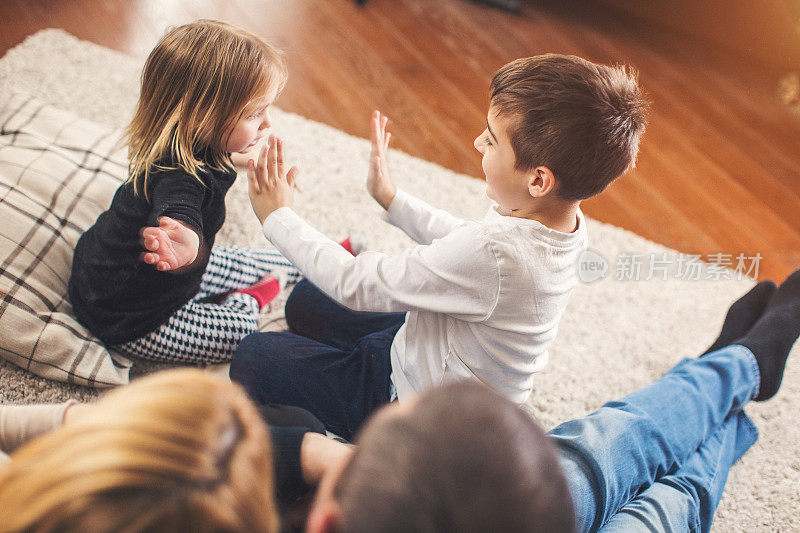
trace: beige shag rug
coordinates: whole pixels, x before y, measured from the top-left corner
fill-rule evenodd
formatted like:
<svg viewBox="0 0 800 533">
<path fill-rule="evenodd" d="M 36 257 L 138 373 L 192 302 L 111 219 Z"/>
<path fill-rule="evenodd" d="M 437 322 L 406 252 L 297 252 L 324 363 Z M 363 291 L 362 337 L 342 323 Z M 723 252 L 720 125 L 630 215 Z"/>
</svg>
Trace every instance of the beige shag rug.
<svg viewBox="0 0 800 533">
<path fill-rule="evenodd" d="M 654 278 L 646 281 L 650 254 L 676 267 L 679 259 L 673 252 L 624 230 L 590 220 L 590 247 L 607 261 L 609 270 L 602 280 L 577 286 L 564 316 L 548 367 L 538 378 L 528 407 L 546 427 L 583 414 L 656 378 L 682 358 L 700 353 L 715 338 L 728 305 L 752 285 L 750 280 L 683 280 L 672 270 L 664 282 L 658 269 Z M 381 210 L 368 196 L 363 185 L 367 170 L 368 142 L 293 114 L 274 110 L 274 130 L 285 139 L 288 158 L 300 165 L 303 193 L 296 197 L 295 209 L 319 229 L 337 239 L 356 232 L 366 238 L 370 247 L 391 253 L 411 244 L 401 232 L 378 220 Z M 126 56 L 77 39 L 59 30 L 46 30 L 31 37 L 0 59 L 0 98 L 14 91 L 27 91 L 48 102 L 101 123 L 120 127 L 128 120 L 136 100 L 140 64 Z M 800 408 L 800 352 L 794 350 L 780 394 L 770 402 L 752 405 L 747 409 L 761 432 L 761 439 L 734 468 L 713 529 L 720 532 L 800 531 L 800 426 L 796 418 Z M 481 217 L 488 205 L 481 182 L 395 151 L 389 163 L 398 185 L 463 217 Z M 0 364 L 0 402 L 35 402 L 60 400 L 68 396 L 88 399 L 95 392 L 38 379 L 4 363 Z M 229 195 L 229 216 L 218 243 L 262 246 L 266 244 L 248 204 L 243 178 Z M 617 280 L 618 275 L 631 273 L 630 264 L 642 260 L 640 280 Z M 280 326 L 280 308 L 275 308 L 264 318 L 268 327 Z M 154 366 L 138 363 L 134 374 L 153 370 Z M 368 111 L 364 111 L 364 132 L 368 132 Z M 718 275 L 704 269 L 702 277 Z"/>
</svg>

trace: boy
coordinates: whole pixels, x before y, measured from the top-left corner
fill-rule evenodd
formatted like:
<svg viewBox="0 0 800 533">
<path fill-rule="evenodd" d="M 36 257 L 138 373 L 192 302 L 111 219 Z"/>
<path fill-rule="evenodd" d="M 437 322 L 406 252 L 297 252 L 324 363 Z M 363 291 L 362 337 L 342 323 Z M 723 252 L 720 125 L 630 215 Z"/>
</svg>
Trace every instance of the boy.
<svg viewBox="0 0 800 533">
<path fill-rule="evenodd" d="M 421 391 L 454 380 L 475 379 L 518 404 L 524 402 L 533 388 L 533 375 L 547 363 L 547 351 L 577 278 L 576 263 L 587 242 L 585 222 L 579 207 L 580 201 L 595 195 L 634 164 L 645 122 L 645 105 L 634 77 L 623 69 L 597 65 L 574 56 L 546 55 L 516 60 L 501 68 L 492 79 L 486 129 L 473 143 L 482 156 L 488 196 L 496 202 L 482 221 L 467 223 L 398 190 L 390 180 L 385 155 L 390 135 L 385 131 L 387 120 L 376 111 L 372 119 L 372 155 L 367 190 L 386 211 L 386 219 L 406 232 L 420 245 L 394 257 L 369 251 L 354 257 L 309 226 L 290 209 L 296 168 L 284 173 L 282 143 L 274 137 L 261 152 L 258 163 L 248 163 L 251 202 L 267 237 L 308 278 L 297 285 L 286 304 L 286 319 L 293 333 L 258 333 L 244 338 L 234 357 L 230 374 L 259 402 L 297 405 L 313 412 L 334 432 L 349 439 L 372 410 L 397 397 L 401 401 Z"/>
</svg>

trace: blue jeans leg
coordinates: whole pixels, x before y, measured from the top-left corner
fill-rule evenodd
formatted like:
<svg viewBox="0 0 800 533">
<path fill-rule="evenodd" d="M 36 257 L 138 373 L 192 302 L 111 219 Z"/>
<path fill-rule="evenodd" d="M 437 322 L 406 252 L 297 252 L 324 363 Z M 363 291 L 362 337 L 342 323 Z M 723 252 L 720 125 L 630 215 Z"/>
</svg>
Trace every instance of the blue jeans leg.
<svg viewBox="0 0 800 533">
<path fill-rule="evenodd" d="M 291 333 L 254 333 L 244 338 L 235 352 L 231 365 L 230 376 L 233 381 L 240 383 L 257 403 L 271 403 L 297 406 L 307 410 L 320 419 L 329 430 L 346 439 L 351 439 L 367 417 L 380 406 L 390 401 L 390 382 L 391 366 L 389 352 L 393 339 L 400 325 L 365 336 L 350 350 L 343 350 Z"/>
<path fill-rule="evenodd" d="M 679 469 L 699 447 L 714 434 L 730 414 L 739 411 L 758 392 L 759 378 L 757 364 L 751 351 L 735 344 L 697 359 L 685 359 L 658 380 L 618 401 L 609 402 L 589 416 L 562 424 L 550 432 L 560 452 L 562 466 L 570 485 L 579 531 L 596 530 L 643 489 L 662 477 Z"/>
<path fill-rule="evenodd" d="M 758 439 L 758 431 L 742 410 L 730 415 L 716 432 L 674 473 L 660 478 L 623 507 L 599 530 L 603 533 L 631 533 L 655 531 L 667 533 L 696 532 L 705 533 L 710 531 L 715 512 L 719 504 L 731 467 Z"/>
<path fill-rule="evenodd" d="M 307 338 L 344 350 L 351 350 L 364 336 L 396 326 L 402 325 L 405 320 L 405 313 L 377 313 L 353 311 L 339 304 L 305 278 L 295 286 L 286 303 L 285 312 L 287 322 L 292 332 Z"/>
</svg>

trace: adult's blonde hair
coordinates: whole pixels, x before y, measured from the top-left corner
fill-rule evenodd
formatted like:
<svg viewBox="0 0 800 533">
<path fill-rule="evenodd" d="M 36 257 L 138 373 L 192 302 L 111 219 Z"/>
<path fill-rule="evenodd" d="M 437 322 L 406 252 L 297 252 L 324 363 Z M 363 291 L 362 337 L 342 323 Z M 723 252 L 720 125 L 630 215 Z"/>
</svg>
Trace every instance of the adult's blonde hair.
<svg viewBox="0 0 800 533">
<path fill-rule="evenodd" d="M 275 532 L 279 525 L 273 497 L 271 450 L 266 427 L 244 392 L 236 385 L 194 368 L 168 371 L 141 379 L 104 397 L 85 415 L 19 449 L 0 471 L 0 531 L 5 532 L 201 532 Z"/>
<path fill-rule="evenodd" d="M 200 174 L 208 167 L 218 170 L 233 168 L 224 146 L 237 121 L 265 98 L 274 98 L 284 87 L 287 77 L 286 67 L 280 52 L 254 34 L 221 21 L 200 20 L 168 30 L 147 58 L 142 74 L 140 96 L 134 117 L 126 130 L 125 140 L 129 154 L 129 181 L 133 183 L 135 194 L 143 194 L 148 199 L 148 181 L 153 169 L 177 168 L 163 161 L 167 159 L 202 182 Z"/>
</svg>

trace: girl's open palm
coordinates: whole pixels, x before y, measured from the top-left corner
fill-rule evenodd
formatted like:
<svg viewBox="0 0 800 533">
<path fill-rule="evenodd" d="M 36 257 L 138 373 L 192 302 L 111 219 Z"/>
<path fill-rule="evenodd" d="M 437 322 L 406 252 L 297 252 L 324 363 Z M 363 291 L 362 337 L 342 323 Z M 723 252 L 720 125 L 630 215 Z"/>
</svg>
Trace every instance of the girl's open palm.
<svg viewBox="0 0 800 533">
<path fill-rule="evenodd" d="M 159 222 L 159 227 L 144 227 L 141 232 L 142 244 L 146 251 L 142 255 L 142 259 L 145 263 L 153 265 L 160 271 L 172 271 L 191 264 L 197 257 L 199 251 L 200 241 L 199 235 L 188 225 L 168 217 L 160 217 Z"/>
</svg>

